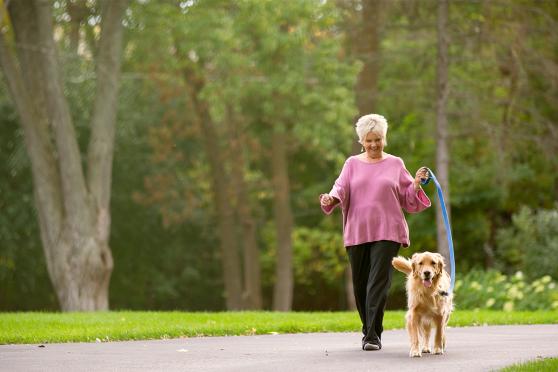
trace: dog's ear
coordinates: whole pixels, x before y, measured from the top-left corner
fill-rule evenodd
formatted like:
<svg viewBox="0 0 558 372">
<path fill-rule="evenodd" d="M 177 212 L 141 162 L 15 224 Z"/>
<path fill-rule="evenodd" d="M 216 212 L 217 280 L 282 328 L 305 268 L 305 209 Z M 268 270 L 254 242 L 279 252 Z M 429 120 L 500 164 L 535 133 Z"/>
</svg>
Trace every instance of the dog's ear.
<svg viewBox="0 0 558 372">
<path fill-rule="evenodd" d="M 436 254 L 437 262 L 436 266 L 437 268 L 438 274 L 441 274 L 443 271 L 446 265 L 445 264 L 445 260 L 444 258 L 441 254 L 437 253 Z"/>
<path fill-rule="evenodd" d="M 415 277 L 417 276 L 416 266 L 416 262 L 413 260 L 411 260 L 412 275 Z"/>
<path fill-rule="evenodd" d="M 418 253 L 414 253 L 411 257 L 411 263 L 412 273 L 414 277 L 417 277 L 418 275 L 418 273 L 416 269 L 417 263 Z"/>
</svg>

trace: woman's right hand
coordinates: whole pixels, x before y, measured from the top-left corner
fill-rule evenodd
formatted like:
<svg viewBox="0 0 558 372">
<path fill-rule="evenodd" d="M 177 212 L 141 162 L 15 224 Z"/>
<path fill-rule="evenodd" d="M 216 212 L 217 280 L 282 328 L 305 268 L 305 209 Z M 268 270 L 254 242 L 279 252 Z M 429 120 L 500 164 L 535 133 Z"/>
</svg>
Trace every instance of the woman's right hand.
<svg viewBox="0 0 558 372">
<path fill-rule="evenodd" d="M 327 194 L 321 194 L 320 197 L 320 204 L 323 206 L 329 206 L 333 204 L 334 203 L 334 199 L 331 195 Z"/>
</svg>

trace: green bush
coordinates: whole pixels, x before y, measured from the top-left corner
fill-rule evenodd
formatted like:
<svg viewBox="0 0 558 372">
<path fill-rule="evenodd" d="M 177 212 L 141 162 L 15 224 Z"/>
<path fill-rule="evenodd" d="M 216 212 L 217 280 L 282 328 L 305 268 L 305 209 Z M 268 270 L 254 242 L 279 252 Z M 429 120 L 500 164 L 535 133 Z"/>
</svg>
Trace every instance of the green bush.
<svg viewBox="0 0 558 372">
<path fill-rule="evenodd" d="M 457 309 L 488 309 L 509 311 L 518 310 L 553 310 L 558 309 L 558 286 L 548 274 L 530 282 L 520 270 L 513 275 L 507 276 L 495 270 L 484 271 L 478 270 L 473 270 L 457 279 L 455 285 L 455 303 Z"/>
<path fill-rule="evenodd" d="M 330 311 L 343 310 L 347 308 L 347 300 L 345 292 L 345 272 L 349 264 L 343 243 L 338 220 L 326 219 L 319 226 L 311 228 L 307 227 L 296 227 L 293 232 L 293 250 L 292 254 L 294 287 L 293 300 L 293 311 L 307 311 L 326 310 Z M 276 236 L 273 224 L 268 224 L 262 232 L 264 239 L 264 247 L 261 258 L 262 266 L 262 276 L 264 291 L 269 297 L 263 300 L 269 304 L 275 280 L 276 248 Z"/>
<path fill-rule="evenodd" d="M 549 274 L 554 280 L 558 280 L 558 209 L 533 211 L 529 208 L 525 207 L 512 216 L 512 226 L 499 230 L 497 234 L 497 247 L 498 261 L 503 271 L 512 268 L 516 270 L 522 270 L 528 278 L 533 279 Z"/>
</svg>

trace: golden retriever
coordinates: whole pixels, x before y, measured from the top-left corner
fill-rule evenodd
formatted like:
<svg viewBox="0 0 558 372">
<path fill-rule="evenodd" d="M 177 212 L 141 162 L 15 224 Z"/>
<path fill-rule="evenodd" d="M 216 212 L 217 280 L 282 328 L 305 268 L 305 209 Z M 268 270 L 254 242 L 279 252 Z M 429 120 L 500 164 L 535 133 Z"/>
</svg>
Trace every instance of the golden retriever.
<svg viewBox="0 0 558 372">
<path fill-rule="evenodd" d="M 450 291 L 450 276 L 445 270 L 444 257 L 438 253 L 424 252 L 414 254 L 410 260 L 400 256 L 393 259 L 392 264 L 397 270 L 407 274 L 406 288 L 408 299 L 408 311 L 406 315 L 406 328 L 411 342 L 410 357 L 421 357 L 423 353 L 430 353 L 429 341 L 432 327 L 436 327 L 433 354 L 443 354 L 445 349 L 445 329 L 453 308 L 453 295 Z"/>
</svg>

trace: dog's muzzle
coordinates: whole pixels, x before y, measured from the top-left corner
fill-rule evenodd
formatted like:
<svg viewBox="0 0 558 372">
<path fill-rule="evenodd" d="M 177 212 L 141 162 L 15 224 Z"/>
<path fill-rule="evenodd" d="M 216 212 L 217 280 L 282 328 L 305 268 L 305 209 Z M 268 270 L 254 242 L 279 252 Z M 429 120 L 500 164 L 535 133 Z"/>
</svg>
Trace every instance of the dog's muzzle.
<svg viewBox="0 0 558 372">
<path fill-rule="evenodd" d="M 431 287 L 432 283 L 432 279 L 431 272 L 429 271 L 425 271 L 423 274 L 423 285 L 428 288 Z"/>
</svg>

